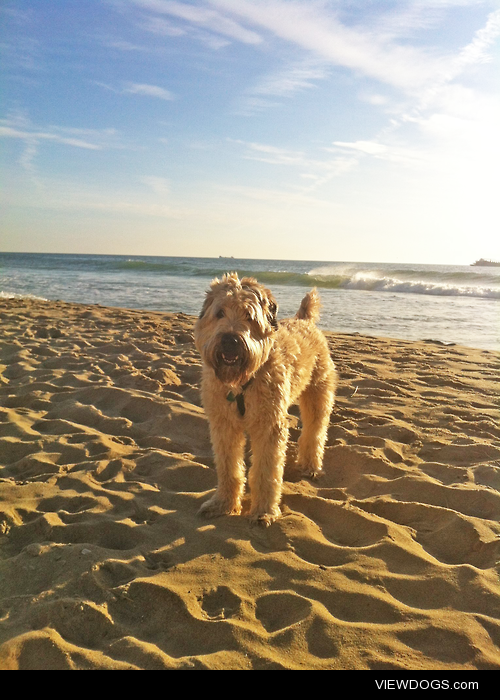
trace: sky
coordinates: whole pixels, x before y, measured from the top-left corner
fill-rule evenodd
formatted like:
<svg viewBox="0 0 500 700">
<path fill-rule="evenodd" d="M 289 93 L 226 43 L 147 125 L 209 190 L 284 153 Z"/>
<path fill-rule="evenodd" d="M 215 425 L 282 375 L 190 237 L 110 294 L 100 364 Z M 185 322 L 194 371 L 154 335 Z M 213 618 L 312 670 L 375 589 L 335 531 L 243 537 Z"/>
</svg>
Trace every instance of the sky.
<svg viewBox="0 0 500 700">
<path fill-rule="evenodd" d="M 500 2 L 488 0 L 6 0 L 0 4 L 1 85 L 0 122 L 2 220 L 0 242 L 1 251 L 214 257 L 225 256 L 271 259 L 448 264 L 469 264 L 480 257 L 500 260 Z"/>
</svg>

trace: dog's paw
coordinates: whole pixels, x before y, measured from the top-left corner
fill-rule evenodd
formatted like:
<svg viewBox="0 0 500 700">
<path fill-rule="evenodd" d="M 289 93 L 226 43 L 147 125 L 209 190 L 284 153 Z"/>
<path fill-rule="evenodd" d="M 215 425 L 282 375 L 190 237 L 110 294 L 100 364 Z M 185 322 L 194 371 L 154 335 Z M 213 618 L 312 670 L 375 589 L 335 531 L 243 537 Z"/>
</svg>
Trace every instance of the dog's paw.
<svg viewBox="0 0 500 700">
<path fill-rule="evenodd" d="M 319 477 L 324 473 L 322 467 L 316 468 L 309 465 L 303 465 L 299 464 L 298 467 L 300 473 L 306 478 L 314 480 Z"/>
<path fill-rule="evenodd" d="M 209 518 L 218 517 L 225 515 L 239 515 L 241 512 L 241 507 L 232 505 L 226 502 L 221 500 L 214 496 L 204 503 L 202 505 L 199 510 L 199 514 Z"/>
<path fill-rule="evenodd" d="M 268 527 L 281 516 L 281 512 L 279 508 L 271 510 L 273 512 L 252 512 L 248 515 L 251 522 Z"/>
</svg>

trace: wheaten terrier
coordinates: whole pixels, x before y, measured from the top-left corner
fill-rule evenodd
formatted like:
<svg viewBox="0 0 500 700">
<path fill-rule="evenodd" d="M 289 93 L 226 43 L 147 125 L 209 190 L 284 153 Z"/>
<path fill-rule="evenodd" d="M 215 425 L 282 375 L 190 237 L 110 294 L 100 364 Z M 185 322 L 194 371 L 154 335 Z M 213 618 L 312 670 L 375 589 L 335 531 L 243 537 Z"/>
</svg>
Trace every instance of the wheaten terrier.
<svg viewBox="0 0 500 700">
<path fill-rule="evenodd" d="M 317 475 L 321 470 L 329 420 L 335 397 L 336 373 L 324 335 L 315 325 L 319 312 L 319 297 L 315 289 L 305 296 L 295 318 L 276 323 L 277 305 L 271 293 L 253 278 L 238 278 L 237 274 L 231 273 L 213 281 L 195 327 L 195 341 L 203 363 L 202 386 L 202 400 L 209 421 L 217 471 L 218 483 L 215 493 L 200 509 L 209 516 L 240 513 L 245 484 L 244 448 L 246 433 L 251 438 L 252 464 L 248 476 L 251 500 L 250 518 L 269 524 L 279 516 L 283 475 L 288 437 L 288 407 L 298 400 L 302 423 L 302 432 L 298 442 L 298 466 L 309 475 Z"/>
</svg>

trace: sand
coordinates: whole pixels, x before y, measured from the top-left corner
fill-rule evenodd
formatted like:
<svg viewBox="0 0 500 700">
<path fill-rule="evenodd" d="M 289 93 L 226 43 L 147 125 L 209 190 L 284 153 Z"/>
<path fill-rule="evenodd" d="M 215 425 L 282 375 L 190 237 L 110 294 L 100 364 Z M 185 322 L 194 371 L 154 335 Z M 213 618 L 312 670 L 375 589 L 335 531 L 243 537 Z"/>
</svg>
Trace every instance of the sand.
<svg viewBox="0 0 500 700">
<path fill-rule="evenodd" d="M 299 423 L 295 407 L 290 411 L 291 439 L 283 501 L 283 517 L 269 528 L 250 524 L 244 516 L 204 520 L 197 511 L 216 483 L 206 419 L 199 400 L 200 361 L 193 343 L 193 319 L 182 314 L 162 314 L 64 303 L 14 299 L 0 301 L 0 668 L 6 670 L 500 670 L 500 495 L 499 354 L 426 341 L 412 342 L 332 333 L 327 335 L 340 375 L 339 397 L 331 419 L 323 476 L 313 482 L 298 476 L 292 467 Z"/>
</svg>

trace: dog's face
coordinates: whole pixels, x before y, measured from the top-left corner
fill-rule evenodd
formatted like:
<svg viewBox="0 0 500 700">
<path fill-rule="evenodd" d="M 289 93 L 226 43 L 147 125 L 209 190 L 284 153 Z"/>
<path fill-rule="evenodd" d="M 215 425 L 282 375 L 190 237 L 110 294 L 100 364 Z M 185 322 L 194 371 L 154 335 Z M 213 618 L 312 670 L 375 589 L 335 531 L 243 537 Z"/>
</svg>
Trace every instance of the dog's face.
<svg viewBox="0 0 500 700">
<path fill-rule="evenodd" d="M 276 325 L 277 304 L 270 292 L 252 278 L 239 279 L 236 272 L 223 276 L 222 280 L 215 279 L 211 285 L 195 328 L 195 343 L 204 363 L 213 368 L 218 379 L 225 384 L 236 386 L 245 384 L 254 373 L 268 358 Z"/>
</svg>

